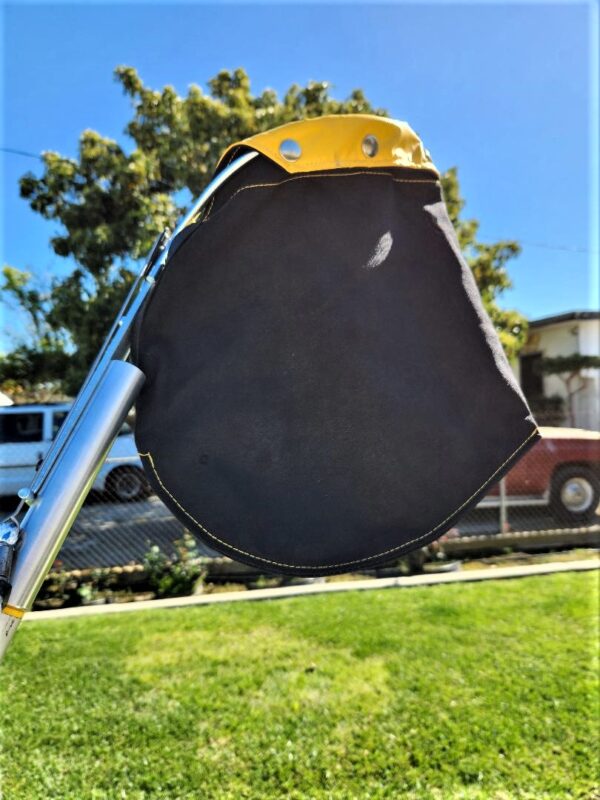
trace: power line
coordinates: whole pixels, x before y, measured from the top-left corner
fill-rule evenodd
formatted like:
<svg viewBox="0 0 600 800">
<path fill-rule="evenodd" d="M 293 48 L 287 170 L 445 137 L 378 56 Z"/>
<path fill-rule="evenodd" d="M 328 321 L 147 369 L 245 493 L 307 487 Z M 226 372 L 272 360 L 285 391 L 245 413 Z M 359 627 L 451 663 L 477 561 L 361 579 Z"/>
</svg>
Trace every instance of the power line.
<svg viewBox="0 0 600 800">
<path fill-rule="evenodd" d="M 43 160 L 41 155 L 18 149 L 6 147 L 0 147 L 0 151 L 5 153 L 27 157 L 34 158 L 38 160 Z"/>
<path fill-rule="evenodd" d="M 531 242 L 521 239 L 517 236 L 511 237 L 493 237 L 501 240 L 512 239 L 522 246 L 527 247 L 538 248 L 556 251 L 560 251 L 581 254 L 597 254 L 597 251 L 591 251 L 585 248 L 575 245 L 565 245 L 545 243 L 535 242 Z M 489 244 L 487 241 L 485 244 Z"/>
<path fill-rule="evenodd" d="M 582 254 L 597 254 L 597 251 L 592 251 L 576 246 L 528 242 L 517 238 L 516 241 L 523 246 L 558 251 Z M 9 154 L 32 158 L 43 161 L 42 155 L 18 149 L 6 147 L 0 147 L 0 152 L 4 152 Z M 168 184 L 163 184 L 168 188 Z M 497 237 L 500 238 L 508 238 L 506 237 Z"/>
<path fill-rule="evenodd" d="M 552 245 L 541 243 L 535 243 L 518 240 L 523 246 L 530 247 L 534 247 L 546 249 L 557 250 L 583 254 L 588 254 L 592 251 L 577 246 L 561 245 Z"/>
</svg>

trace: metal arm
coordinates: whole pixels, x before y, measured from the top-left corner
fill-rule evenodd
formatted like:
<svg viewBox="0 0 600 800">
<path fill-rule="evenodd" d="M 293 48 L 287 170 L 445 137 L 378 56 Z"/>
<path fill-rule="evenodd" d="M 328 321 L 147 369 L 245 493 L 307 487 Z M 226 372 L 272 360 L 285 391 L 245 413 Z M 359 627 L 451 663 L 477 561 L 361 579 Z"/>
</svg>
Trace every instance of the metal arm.
<svg viewBox="0 0 600 800">
<path fill-rule="evenodd" d="M 207 187 L 170 237 L 166 232 L 158 237 L 148 260 L 136 278 L 80 390 L 76 399 L 32 483 L 24 499 L 28 503 L 37 495 L 87 406 L 95 389 L 111 360 L 125 358 L 129 349 L 131 329 L 138 313 L 152 289 L 166 262 L 172 242 L 181 231 L 196 218 L 200 211 L 221 185 L 233 174 L 259 154 L 253 151 L 238 158 L 216 176 Z"/>
<path fill-rule="evenodd" d="M 195 221 L 204 205 L 227 179 L 259 154 L 252 150 L 236 159 L 212 180 L 170 237 L 165 233 L 159 237 L 148 260 L 137 277 L 69 412 L 30 486 L 20 492 L 21 502 L 14 514 L 0 523 L 0 659 L 6 650 L 25 612 L 31 608 L 40 587 L 79 511 L 107 454 L 144 382 L 144 374 L 128 360 L 133 324 L 167 262 L 172 241 L 189 223 Z"/>
</svg>

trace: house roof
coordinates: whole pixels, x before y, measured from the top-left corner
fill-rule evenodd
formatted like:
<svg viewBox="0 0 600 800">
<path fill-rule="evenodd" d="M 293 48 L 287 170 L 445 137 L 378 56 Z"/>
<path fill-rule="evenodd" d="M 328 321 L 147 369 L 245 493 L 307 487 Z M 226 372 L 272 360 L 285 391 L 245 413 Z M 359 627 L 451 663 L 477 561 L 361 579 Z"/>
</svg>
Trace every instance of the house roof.
<svg viewBox="0 0 600 800">
<path fill-rule="evenodd" d="M 595 320 L 600 319 L 600 311 L 573 311 L 560 314 L 529 321 L 529 329 L 533 328 L 542 327 L 554 324 L 579 320 Z"/>
</svg>

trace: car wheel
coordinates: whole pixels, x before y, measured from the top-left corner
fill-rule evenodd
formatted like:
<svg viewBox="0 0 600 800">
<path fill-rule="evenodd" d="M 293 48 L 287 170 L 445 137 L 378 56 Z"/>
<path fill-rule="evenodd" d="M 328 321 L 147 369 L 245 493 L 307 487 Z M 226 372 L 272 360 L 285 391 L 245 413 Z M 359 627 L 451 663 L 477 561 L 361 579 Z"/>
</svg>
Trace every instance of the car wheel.
<svg viewBox="0 0 600 800">
<path fill-rule="evenodd" d="M 148 495 L 149 490 L 149 486 L 144 475 L 141 470 L 129 467 L 121 467 L 114 470 L 107 476 L 106 487 L 109 497 L 115 499 L 120 502 L 130 502 L 139 500 Z"/>
<path fill-rule="evenodd" d="M 600 501 L 600 481 L 597 475 L 590 469 L 584 466 L 574 466 L 559 470 L 553 480 L 551 503 L 553 514 L 560 522 L 579 523 L 587 523 L 594 517 Z"/>
</svg>

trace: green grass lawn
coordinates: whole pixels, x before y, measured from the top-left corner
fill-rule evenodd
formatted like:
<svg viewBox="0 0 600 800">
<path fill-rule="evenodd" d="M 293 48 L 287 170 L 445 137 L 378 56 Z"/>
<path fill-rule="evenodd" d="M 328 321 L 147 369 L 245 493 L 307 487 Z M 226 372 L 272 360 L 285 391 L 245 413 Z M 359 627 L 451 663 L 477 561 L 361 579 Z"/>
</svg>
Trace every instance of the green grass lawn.
<svg viewBox="0 0 600 800">
<path fill-rule="evenodd" d="M 593 798 L 598 776 L 597 573 L 577 573 L 517 580 L 399 590 L 386 590 L 23 624 L 1 669 L 2 743 L 2 784 L 5 800 L 187 798 L 216 800 L 413 798 L 417 800 Z"/>
</svg>

